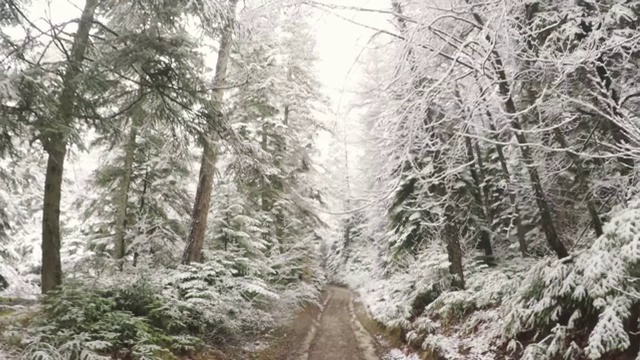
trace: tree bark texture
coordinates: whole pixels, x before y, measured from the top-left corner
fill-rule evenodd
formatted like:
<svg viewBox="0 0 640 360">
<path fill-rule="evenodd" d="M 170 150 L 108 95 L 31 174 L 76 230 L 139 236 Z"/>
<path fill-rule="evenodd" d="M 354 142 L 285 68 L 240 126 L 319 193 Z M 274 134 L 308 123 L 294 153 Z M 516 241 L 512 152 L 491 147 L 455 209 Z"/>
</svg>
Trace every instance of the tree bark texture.
<svg viewBox="0 0 640 360">
<path fill-rule="evenodd" d="M 444 235 L 449 263 L 449 270 L 452 277 L 451 285 L 455 289 L 463 290 L 465 287 L 465 280 L 463 271 L 461 246 L 459 240 L 458 230 L 454 223 L 453 219 L 447 216 L 444 228 Z M 445 209 L 445 213 L 451 212 L 451 209 Z"/>
<path fill-rule="evenodd" d="M 523 257 L 528 257 L 528 245 L 526 241 L 526 236 L 524 227 L 522 223 L 522 218 L 517 201 L 516 195 L 514 189 L 508 189 L 510 205 L 513 207 L 513 217 L 516 228 L 516 232 L 520 250 Z M 513 183 L 511 177 L 507 162 L 502 145 L 496 142 L 496 150 L 501 167 L 503 173 L 509 186 L 511 187 Z M 495 134 L 496 129 L 493 124 L 491 115 L 487 110 L 487 115 L 490 121 L 490 128 Z"/>
<path fill-rule="evenodd" d="M 493 252 L 491 241 L 491 233 L 489 232 L 492 222 L 490 211 L 490 208 L 485 200 L 486 200 L 483 182 L 484 182 L 484 174 L 480 157 L 480 153 L 478 153 L 478 159 L 475 158 L 474 153 L 473 146 L 469 137 L 465 137 L 465 144 L 467 152 L 467 157 L 471 164 L 469 168 L 473 182 L 472 193 L 476 206 L 481 212 L 482 220 L 485 224 L 480 224 L 480 230 L 479 228 L 480 238 L 479 245 L 486 257 L 485 261 L 492 264 Z"/>
<path fill-rule="evenodd" d="M 89 34 L 93 24 L 94 14 L 99 0 L 86 0 L 70 52 L 67 68 L 62 78 L 62 89 L 57 101 L 57 110 L 55 115 L 55 122 L 52 128 L 44 129 L 41 137 L 44 148 L 48 155 L 43 204 L 41 290 L 45 294 L 62 284 L 62 274 L 60 256 L 61 241 L 60 226 L 60 208 L 65 158 L 68 144 L 68 130 L 72 125 L 75 110 L 76 92 L 78 86 L 77 79 L 81 72 L 81 67 L 89 41 Z"/>
<path fill-rule="evenodd" d="M 518 116 L 515 104 L 511 95 L 511 90 L 504 69 L 504 65 L 499 54 L 495 50 L 493 53 L 493 60 L 498 78 L 498 87 L 500 95 L 504 98 L 504 107 L 506 112 L 512 116 L 511 125 L 514 134 L 519 145 L 520 152 L 528 172 L 532 189 L 541 218 L 541 226 L 545 235 L 548 245 L 556 254 L 560 258 L 568 257 L 568 252 L 566 248 L 559 238 L 553 221 L 552 212 L 543 189 L 539 175 L 525 135 Z"/>
<path fill-rule="evenodd" d="M 217 151 L 215 143 L 215 130 L 211 129 L 203 138 L 204 146 L 196 195 L 191 222 L 191 228 L 182 259 L 182 264 L 188 264 L 194 261 L 199 263 L 202 259 L 202 251 L 213 189 L 213 181 L 217 159 Z M 235 14 L 238 0 L 228 0 L 228 16 L 221 35 L 214 81 L 213 102 L 216 117 L 222 116 L 222 106 L 228 66 L 232 43 L 235 20 Z"/>
<path fill-rule="evenodd" d="M 585 194 L 585 199 L 587 206 L 587 208 L 591 218 L 591 222 L 597 237 L 603 235 L 603 225 L 595 205 L 592 200 L 593 196 L 588 178 L 580 160 L 579 156 L 569 151 L 566 152 L 572 162 L 576 170 L 576 174 L 578 179 L 580 191 Z M 569 150 L 569 146 L 568 142 L 559 128 L 554 128 L 554 134 L 558 142 L 563 149 Z"/>
<path fill-rule="evenodd" d="M 134 161 L 136 149 L 136 142 L 138 131 L 140 124 L 140 116 L 143 114 L 134 113 L 131 122 L 128 140 L 125 146 L 124 171 L 118 189 L 118 196 L 116 206 L 116 224 L 114 250 L 114 258 L 120 261 L 119 267 L 122 268 L 122 262 L 125 256 L 126 252 L 125 236 L 126 230 L 126 220 L 130 186 L 132 178 Z"/>
<path fill-rule="evenodd" d="M 43 208 L 42 231 L 42 256 L 41 279 L 41 287 L 42 293 L 47 293 L 62 284 L 62 274 L 60 252 L 61 245 L 60 222 L 60 209 L 64 162 L 66 155 L 66 141 L 60 138 L 55 140 L 51 137 L 48 146 L 48 156 L 45 181 Z"/>
</svg>

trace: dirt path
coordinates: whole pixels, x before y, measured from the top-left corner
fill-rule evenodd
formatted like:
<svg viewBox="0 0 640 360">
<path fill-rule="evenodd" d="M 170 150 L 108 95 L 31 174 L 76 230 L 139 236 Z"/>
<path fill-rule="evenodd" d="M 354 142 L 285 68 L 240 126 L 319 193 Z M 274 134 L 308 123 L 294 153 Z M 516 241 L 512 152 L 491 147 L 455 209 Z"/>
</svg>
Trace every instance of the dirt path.
<svg viewBox="0 0 640 360">
<path fill-rule="evenodd" d="M 301 360 L 378 360 L 375 351 L 375 344 L 369 334 L 365 331 L 357 320 L 353 310 L 352 295 L 349 290 L 337 287 L 329 287 L 327 290 L 329 294 L 328 301 L 325 306 L 316 329 L 312 329 L 310 333 L 310 345 L 307 351 L 301 356 Z"/>
<path fill-rule="evenodd" d="M 237 359 L 241 358 L 255 360 L 381 360 L 377 353 L 386 353 L 384 348 L 377 343 L 357 319 L 353 299 L 353 294 L 347 289 L 333 286 L 328 286 L 323 292 L 320 305 L 310 305 L 298 314 L 295 320 L 275 334 L 272 339 L 272 345 L 266 349 L 248 354 L 225 357 L 219 359 Z"/>
</svg>

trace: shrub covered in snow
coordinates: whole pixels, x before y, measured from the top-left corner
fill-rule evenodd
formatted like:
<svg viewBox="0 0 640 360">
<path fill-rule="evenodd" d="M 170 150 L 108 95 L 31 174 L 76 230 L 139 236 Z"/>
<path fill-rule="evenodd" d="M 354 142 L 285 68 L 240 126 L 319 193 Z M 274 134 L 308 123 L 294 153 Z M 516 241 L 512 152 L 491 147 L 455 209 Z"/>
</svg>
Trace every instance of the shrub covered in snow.
<svg viewBox="0 0 640 360">
<path fill-rule="evenodd" d="M 139 359 L 170 359 L 177 355 L 195 353 L 205 345 L 237 340 L 256 335 L 278 325 L 300 306 L 317 298 L 319 289 L 317 284 L 299 282 L 282 285 L 269 281 L 268 272 L 248 271 L 237 262 L 243 262 L 241 255 L 222 252 L 209 252 L 210 261 L 166 270 L 141 269 L 137 272 L 122 272 L 119 279 L 111 274 L 91 281 L 86 277 L 66 283 L 62 288 L 45 296 L 42 308 L 24 327 L 13 326 L 3 337 L 21 339 L 22 360 L 48 360 L 69 359 L 73 360 L 122 358 Z"/>
<path fill-rule="evenodd" d="M 638 331 L 637 319 L 640 302 L 640 286 L 637 281 L 640 271 L 640 202 L 634 202 L 628 208 L 618 212 L 604 228 L 604 234 L 598 238 L 590 248 L 576 253 L 567 259 L 542 261 L 530 270 L 516 292 L 503 305 L 505 320 L 503 336 L 511 340 L 524 333 L 532 333 L 540 336 L 528 338 L 539 342 L 527 349 L 526 354 L 543 350 L 546 358 L 557 356 L 574 357 L 584 355 L 591 359 L 598 359 L 609 353 L 623 351 L 631 346 L 630 334 Z M 518 344 L 513 340 L 509 346 L 515 350 Z"/>
<path fill-rule="evenodd" d="M 199 338 L 191 335 L 193 323 L 198 319 L 196 314 L 182 306 L 177 306 L 158 294 L 158 289 L 152 285 L 142 283 L 119 288 L 97 290 L 77 284 L 68 284 L 47 296 L 41 314 L 36 317 L 33 324 L 27 328 L 17 331 L 26 331 L 29 335 L 23 338 L 24 347 L 23 358 L 44 360 L 71 359 L 105 359 L 123 357 L 138 359 L 154 359 L 163 354 L 169 356 L 174 353 L 184 353 L 193 351 L 203 343 Z"/>
<path fill-rule="evenodd" d="M 635 335 L 639 331 L 638 319 L 640 312 L 640 286 L 637 280 L 640 276 L 640 201 L 634 201 L 626 208 L 615 210 L 604 228 L 604 234 L 596 239 L 591 246 L 563 259 L 552 258 L 503 260 L 490 267 L 481 262 L 468 263 L 465 268 L 466 286 L 464 290 L 452 291 L 447 285 L 447 258 L 443 251 L 433 248 L 405 261 L 403 265 L 386 266 L 387 271 L 370 271 L 349 261 L 335 273 L 342 281 L 357 289 L 373 318 L 385 326 L 400 329 L 409 344 L 447 359 L 494 359 L 507 353 L 516 358 L 531 359 L 598 359 L 627 352 L 637 353 L 640 343 Z M 357 262 L 377 264 L 374 269 L 384 268 L 378 253 L 369 250 L 351 249 L 352 256 L 361 258 Z"/>
<path fill-rule="evenodd" d="M 169 273 L 168 282 L 165 287 L 164 293 L 173 303 L 178 304 L 198 316 L 193 317 L 199 320 L 192 326 L 199 328 L 199 332 L 208 332 L 207 337 L 218 337 L 236 334 L 242 331 L 247 332 L 257 332 L 274 324 L 271 315 L 267 310 L 271 301 L 275 300 L 279 297 L 264 280 L 254 275 L 239 275 L 229 262 L 224 259 L 218 259 L 202 264 L 196 264 L 180 267 L 177 271 Z"/>
</svg>

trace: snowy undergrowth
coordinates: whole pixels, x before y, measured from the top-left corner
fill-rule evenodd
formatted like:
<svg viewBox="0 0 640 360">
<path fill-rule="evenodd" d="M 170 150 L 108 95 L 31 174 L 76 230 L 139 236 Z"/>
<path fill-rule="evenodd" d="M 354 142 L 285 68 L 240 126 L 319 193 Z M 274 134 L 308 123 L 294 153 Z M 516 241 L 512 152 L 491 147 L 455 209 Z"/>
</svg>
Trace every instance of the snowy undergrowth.
<svg viewBox="0 0 640 360">
<path fill-rule="evenodd" d="M 397 271 L 386 274 L 377 274 L 369 269 L 359 270 L 356 266 L 339 274 L 340 281 L 357 290 L 370 311 L 373 319 L 391 327 L 404 327 L 409 325 L 408 320 L 412 314 L 412 306 L 414 302 L 421 294 L 440 287 L 445 283 L 448 276 L 447 271 L 446 255 L 439 253 L 429 256 L 424 256 L 415 262 L 415 266 L 407 267 L 405 271 Z M 376 281 L 372 281 L 372 275 L 375 276 Z"/>
<path fill-rule="evenodd" d="M 398 349 L 392 349 L 389 353 L 383 356 L 383 360 L 420 360 L 417 354 L 412 354 L 408 355 Z"/>
<path fill-rule="evenodd" d="M 629 334 L 638 332 L 638 326 L 633 319 L 638 317 L 640 302 L 640 286 L 637 281 L 640 274 L 640 202 L 636 201 L 628 208 L 620 211 L 604 228 L 604 234 L 597 239 L 591 247 L 562 260 L 553 259 L 542 261 L 529 271 L 514 295 L 506 300 L 503 307 L 504 322 L 503 335 L 506 339 L 515 338 L 520 334 L 534 331 L 545 337 L 535 336 L 531 339 L 537 343 L 525 348 L 525 358 L 550 359 L 555 357 L 600 359 L 604 355 L 623 351 L 633 346 Z M 524 345 L 513 340 L 508 345 L 513 351 Z"/>
<path fill-rule="evenodd" d="M 0 273 L 5 280 L 6 281 L 7 287 L 0 291 L 0 297 L 7 297 L 12 298 L 16 297 L 20 298 L 33 299 L 39 291 L 39 285 L 33 280 L 33 276 L 29 276 L 29 274 L 22 274 L 15 268 L 6 264 L 0 264 Z"/>
<path fill-rule="evenodd" d="M 467 279 L 467 289 L 463 291 L 449 291 L 446 285 L 447 269 L 446 255 L 419 259 L 414 266 L 408 268 L 406 272 L 396 272 L 378 281 L 358 282 L 358 276 L 344 278 L 345 282 L 357 289 L 371 316 L 388 329 L 395 329 L 401 333 L 404 341 L 417 348 L 450 359 L 492 359 L 485 354 L 497 350 L 497 339 L 501 336 L 502 322 L 498 308 L 506 295 L 512 292 L 516 283 L 513 279 L 519 279 L 517 268 L 489 268 L 477 263 Z"/>
<path fill-rule="evenodd" d="M 448 359 L 469 359 L 486 360 L 506 356 L 527 359 L 597 359 L 622 353 L 638 346 L 628 334 L 638 332 L 638 325 L 632 320 L 640 315 L 640 286 L 637 281 L 640 276 L 640 202 L 634 202 L 627 208 L 617 210 L 604 229 L 604 234 L 595 240 L 589 248 L 575 252 L 570 257 L 560 260 L 554 258 L 502 260 L 493 268 L 479 263 L 466 264 L 466 290 L 454 292 L 446 286 L 448 262 L 443 252 L 433 249 L 402 268 L 380 273 L 348 264 L 336 273 L 339 280 L 357 290 L 373 319 L 388 328 L 400 330 L 404 341 L 429 353 Z M 361 265 L 364 254 L 354 254 Z"/>
<path fill-rule="evenodd" d="M 61 289 L 47 296 L 42 307 L 35 310 L 24 324 L 14 324 L 0 333 L 3 343 L 14 344 L 12 351 L 20 355 L 20 359 L 108 359 L 112 358 L 151 359 L 170 359 L 176 356 L 199 353 L 209 346 L 216 346 L 225 342 L 242 342 L 280 324 L 303 303 L 316 300 L 319 294 L 319 284 L 299 283 L 275 283 L 267 281 L 269 273 L 239 271 L 238 256 L 233 259 L 224 252 L 212 253 L 209 262 L 170 269 L 127 269 L 123 272 L 105 273 L 93 279 L 86 275 L 75 280 L 69 279 Z"/>
</svg>

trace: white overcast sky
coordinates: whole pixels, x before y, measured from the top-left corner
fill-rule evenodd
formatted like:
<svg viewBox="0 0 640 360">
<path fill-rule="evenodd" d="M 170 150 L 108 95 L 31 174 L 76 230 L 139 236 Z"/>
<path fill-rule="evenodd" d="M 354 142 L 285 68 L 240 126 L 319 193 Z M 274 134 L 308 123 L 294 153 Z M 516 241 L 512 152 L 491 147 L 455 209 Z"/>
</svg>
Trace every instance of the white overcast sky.
<svg viewBox="0 0 640 360">
<path fill-rule="evenodd" d="M 378 14 L 341 10 L 334 10 L 335 14 L 318 11 L 320 17 L 314 20 L 316 31 L 317 48 L 320 59 L 318 65 L 321 79 L 326 86 L 339 90 L 346 84 L 350 84 L 355 78 L 346 76 L 355 61 L 367 44 L 374 31 L 350 22 L 339 16 L 377 28 L 386 28 L 388 16 Z M 388 10 L 390 6 L 390 0 L 323 0 L 324 3 Z"/>
<path fill-rule="evenodd" d="M 321 153 L 320 158 L 325 166 L 334 167 L 336 160 L 341 162 L 338 173 L 333 170 L 333 177 L 338 176 L 351 179 L 348 193 L 335 195 L 339 197 L 351 197 L 353 189 L 352 180 L 357 178 L 363 165 L 361 160 L 364 153 L 362 142 L 368 135 L 363 130 L 363 109 L 356 109 L 351 106 L 355 98 L 354 91 L 361 91 L 361 83 L 364 74 L 361 63 L 367 61 L 366 50 L 375 31 L 357 24 L 363 24 L 373 28 L 390 30 L 389 15 L 365 12 L 334 10 L 335 13 L 319 12 L 319 19 L 314 19 L 316 32 L 317 50 L 319 61 L 317 65 L 318 75 L 324 86 L 325 93 L 331 97 L 331 107 L 327 120 L 333 127 L 333 137 L 322 133 L 316 141 Z M 323 3 L 373 9 L 390 10 L 392 0 L 322 0 Z M 336 149 L 325 146 L 333 139 L 341 144 L 341 149 L 347 152 L 347 157 L 338 158 L 332 153 Z"/>
<path fill-rule="evenodd" d="M 352 97 L 352 92 L 358 90 L 362 69 L 357 63 L 372 36 L 374 35 L 374 31 L 354 23 L 364 24 L 376 28 L 388 28 L 388 15 L 341 10 L 334 10 L 334 13 L 318 11 L 318 18 L 313 20 L 316 31 L 317 48 L 319 59 L 317 66 L 319 77 L 332 101 L 332 110 L 336 116 L 343 117 L 348 111 L 349 103 Z M 385 10 L 390 9 L 390 0 L 322 0 L 323 3 Z M 343 18 L 351 19 L 353 22 L 348 21 Z"/>
</svg>

